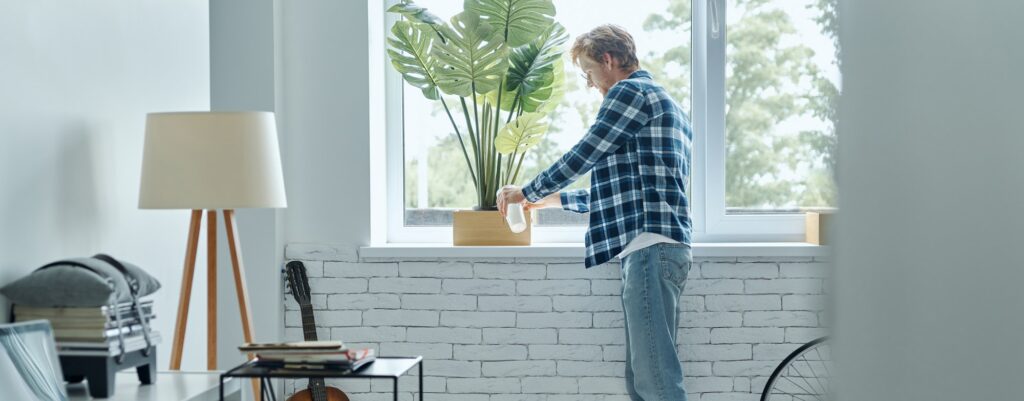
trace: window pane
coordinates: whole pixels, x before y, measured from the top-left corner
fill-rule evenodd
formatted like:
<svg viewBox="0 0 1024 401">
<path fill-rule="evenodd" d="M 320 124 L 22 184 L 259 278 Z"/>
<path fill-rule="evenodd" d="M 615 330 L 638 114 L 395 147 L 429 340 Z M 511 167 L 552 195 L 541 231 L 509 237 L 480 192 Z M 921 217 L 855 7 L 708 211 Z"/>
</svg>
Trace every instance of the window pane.
<svg viewBox="0 0 1024 401">
<path fill-rule="evenodd" d="M 555 1 L 557 11 L 556 20 L 564 26 L 569 34 L 564 62 L 566 75 L 566 94 L 561 103 L 549 117 L 550 129 L 544 140 L 529 151 L 522 167 L 518 184 L 523 185 L 553 163 L 580 139 L 593 120 L 602 98 L 597 89 L 588 89 L 577 68 L 572 65 L 567 51 L 576 37 L 602 23 L 611 22 L 623 27 L 632 34 L 637 44 L 641 67 L 650 70 L 656 79 L 669 89 L 685 110 L 689 111 L 690 85 L 690 0 L 649 0 L 631 3 L 629 8 L 623 8 L 620 0 Z M 451 209 L 473 207 L 476 203 L 476 195 L 457 139 L 453 134 L 453 128 L 440 102 L 425 99 L 420 91 L 408 85 L 403 85 L 404 103 L 405 183 L 406 225 L 451 225 Z M 558 210 L 546 210 L 538 216 L 537 225 L 586 225 L 586 215 Z M 441 0 L 419 0 L 415 2 L 446 20 L 462 10 L 463 1 Z M 458 98 L 447 99 L 458 125 L 462 116 Z M 573 184 L 570 188 L 589 188 L 588 176 Z"/>
<path fill-rule="evenodd" d="M 836 193 L 832 175 L 835 151 L 835 110 L 839 84 L 836 41 L 835 0 L 727 0 L 726 99 L 726 203 L 728 213 L 756 213 L 790 211 L 798 208 L 835 207 Z"/>
</svg>

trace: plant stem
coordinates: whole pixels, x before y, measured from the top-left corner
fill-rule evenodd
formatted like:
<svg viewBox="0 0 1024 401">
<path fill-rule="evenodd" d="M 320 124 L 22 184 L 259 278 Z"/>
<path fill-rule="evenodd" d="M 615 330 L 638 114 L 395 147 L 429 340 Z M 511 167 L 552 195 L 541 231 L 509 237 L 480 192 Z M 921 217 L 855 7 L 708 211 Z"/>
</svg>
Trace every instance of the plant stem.
<svg viewBox="0 0 1024 401">
<path fill-rule="evenodd" d="M 504 179 L 505 185 L 511 185 L 512 183 L 509 178 L 512 178 L 512 168 L 513 162 L 521 144 L 522 137 L 519 137 L 513 149 L 507 162 L 505 178 Z"/>
<path fill-rule="evenodd" d="M 499 84 L 496 107 L 495 109 L 494 128 L 494 132 L 493 136 L 495 142 L 500 129 L 501 100 L 504 86 L 504 79 Z M 498 153 L 497 158 L 495 177 L 495 185 L 494 192 L 496 192 L 501 185 L 501 155 Z M 495 147 L 491 145 L 491 150 L 496 153 L 498 152 Z"/>
<path fill-rule="evenodd" d="M 509 113 L 506 120 L 506 126 L 510 123 L 512 119 L 516 114 L 516 110 L 520 101 L 520 91 L 516 90 L 514 98 L 512 103 L 510 106 Z M 513 151 L 510 155 L 506 169 L 505 176 L 503 181 L 505 185 L 510 185 L 514 183 L 510 179 L 512 175 L 512 165 L 517 151 Z M 520 147 L 518 142 L 515 148 L 516 150 Z"/>
<path fill-rule="evenodd" d="M 482 175 L 481 181 L 478 186 L 480 195 L 480 208 L 485 207 L 485 200 L 487 199 L 486 188 L 486 177 L 487 165 L 486 161 L 483 157 L 483 154 L 486 150 L 484 139 L 483 132 L 479 124 L 479 110 L 476 95 L 475 82 L 471 82 L 471 91 L 470 96 L 472 97 L 473 107 L 473 112 L 476 129 L 475 133 L 478 137 L 478 141 L 482 147 L 478 151 L 478 157 L 484 164 L 481 175 Z"/>
<path fill-rule="evenodd" d="M 485 177 L 483 190 L 484 194 L 484 201 L 485 205 L 490 205 L 491 201 L 491 182 L 490 177 L 494 167 L 491 155 L 487 150 L 492 146 L 489 139 L 490 125 L 490 119 L 491 107 L 488 101 L 484 100 L 482 115 L 483 122 L 480 131 L 486 134 L 482 136 L 482 152 L 484 160 L 484 164 L 485 168 L 481 174 Z"/>
<path fill-rule="evenodd" d="M 520 170 L 520 169 L 525 158 L 525 153 L 524 153 L 520 155 L 519 161 L 515 170 L 515 172 L 512 179 L 512 183 L 517 181 Z"/>
<path fill-rule="evenodd" d="M 458 139 L 461 149 L 464 155 L 467 166 L 472 178 L 475 186 L 477 184 L 477 180 L 476 175 L 472 164 L 469 158 L 465 143 L 464 142 L 460 132 L 447 104 L 442 96 L 440 96 L 440 99 L 447 115 L 455 131 L 455 134 Z"/>
<path fill-rule="evenodd" d="M 495 185 L 492 192 L 495 192 L 495 197 L 497 197 L 496 193 L 500 189 L 501 185 L 500 179 L 502 170 L 501 167 L 503 154 L 497 154 L 496 171 L 495 169 L 494 179 Z M 496 204 L 496 198 L 495 201 Z"/>
<path fill-rule="evenodd" d="M 512 118 L 515 113 L 517 107 L 517 103 L 518 103 L 520 99 L 520 95 L 519 91 L 516 91 L 516 94 L 510 108 L 508 117 L 506 123 L 507 125 L 511 120 Z"/>
<path fill-rule="evenodd" d="M 517 152 L 512 152 L 506 164 L 504 181 L 504 185 L 511 185 L 512 183 L 510 180 L 512 172 L 512 166 Z M 518 149 L 518 145 L 517 147 L 516 149 Z"/>
<path fill-rule="evenodd" d="M 470 119 L 468 108 L 464 97 L 460 97 L 460 100 L 467 126 L 468 131 L 467 135 L 470 137 L 474 152 L 474 158 L 476 162 L 477 172 L 481 172 L 480 181 L 484 180 L 482 175 L 480 154 L 477 139 L 474 133 L 473 127 L 474 127 Z M 483 194 L 480 185 L 481 183 L 478 181 L 475 187 L 479 204 L 483 204 Z"/>
</svg>

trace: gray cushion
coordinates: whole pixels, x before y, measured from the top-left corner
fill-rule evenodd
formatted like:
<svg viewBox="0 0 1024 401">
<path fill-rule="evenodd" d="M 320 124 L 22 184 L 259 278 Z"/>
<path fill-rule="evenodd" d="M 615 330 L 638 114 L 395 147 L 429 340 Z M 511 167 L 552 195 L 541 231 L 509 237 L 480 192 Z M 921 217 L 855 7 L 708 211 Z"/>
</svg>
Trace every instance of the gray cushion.
<svg viewBox="0 0 1024 401">
<path fill-rule="evenodd" d="M 1 288 L 0 292 L 14 304 L 45 307 L 91 307 L 131 301 L 131 294 L 127 283 L 120 271 L 106 262 L 92 258 L 75 258 L 70 260 L 80 262 L 103 274 L 101 276 L 87 269 L 71 265 L 57 265 L 38 270 Z M 136 265 L 119 260 L 131 276 L 139 282 L 139 297 L 151 294 L 160 288 L 159 282 Z"/>
</svg>

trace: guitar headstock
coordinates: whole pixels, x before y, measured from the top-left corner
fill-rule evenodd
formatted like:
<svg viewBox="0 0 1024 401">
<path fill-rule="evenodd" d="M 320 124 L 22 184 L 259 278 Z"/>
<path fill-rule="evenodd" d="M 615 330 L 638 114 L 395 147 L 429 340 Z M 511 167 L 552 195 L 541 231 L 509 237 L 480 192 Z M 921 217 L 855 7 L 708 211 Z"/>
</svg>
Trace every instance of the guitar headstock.
<svg viewBox="0 0 1024 401">
<path fill-rule="evenodd" d="M 304 265 L 301 261 L 291 261 L 286 264 L 286 271 L 288 286 L 293 296 L 300 306 L 307 306 L 311 305 L 311 298 L 306 269 Z"/>
</svg>

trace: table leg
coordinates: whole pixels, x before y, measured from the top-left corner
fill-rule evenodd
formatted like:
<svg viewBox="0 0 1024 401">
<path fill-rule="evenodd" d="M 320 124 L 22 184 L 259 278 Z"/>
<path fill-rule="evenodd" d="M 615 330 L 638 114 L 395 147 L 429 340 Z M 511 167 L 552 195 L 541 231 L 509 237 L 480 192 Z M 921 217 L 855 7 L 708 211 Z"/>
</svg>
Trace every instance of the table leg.
<svg viewBox="0 0 1024 401">
<path fill-rule="evenodd" d="M 393 397 L 394 401 L 398 401 L 399 397 L 398 394 L 398 377 L 393 378 L 393 387 L 394 385 L 393 393 Z"/>
<path fill-rule="evenodd" d="M 419 391 L 420 401 L 424 400 L 423 396 L 424 394 L 424 386 L 423 367 L 423 363 L 424 362 L 420 361 L 419 366 Z"/>
<path fill-rule="evenodd" d="M 277 401 L 276 394 L 273 387 L 272 381 L 273 379 L 268 377 L 267 379 L 268 393 L 270 397 L 270 400 L 275 401 Z"/>
<path fill-rule="evenodd" d="M 219 379 L 219 399 L 220 401 L 224 401 L 224 387 L 223 389 L 224 376 L 220 374 Z"/>
</svg>

